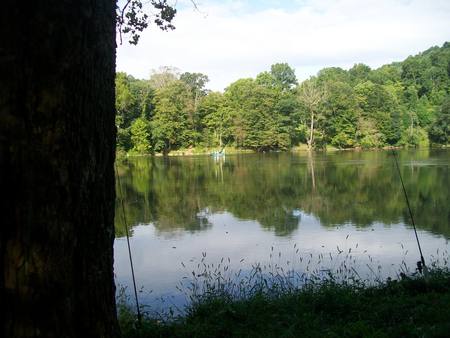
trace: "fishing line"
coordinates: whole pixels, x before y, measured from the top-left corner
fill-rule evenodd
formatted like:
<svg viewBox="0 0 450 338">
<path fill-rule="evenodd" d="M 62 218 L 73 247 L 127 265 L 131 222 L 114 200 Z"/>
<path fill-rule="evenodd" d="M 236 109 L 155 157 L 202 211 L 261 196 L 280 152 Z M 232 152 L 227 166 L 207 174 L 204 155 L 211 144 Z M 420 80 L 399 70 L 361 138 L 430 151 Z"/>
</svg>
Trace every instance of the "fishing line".
<svg viewBox="0 0 450 338">
<path fill-rule="evenodd" d="M 122 188 L 120 178 L 118 171 L 117 165 L 115 163 L 115 168 L 120 197 L 122 213 L 122 217 L 126 234 L 127 244 L 130 264 L 133 284 L 134 289 L 134 293 L 136 304 L 137 316 L 138 322 L 140 325 L 141 321 L 141 315 L 137 291 L 136 282 L 133 263 L 131 248 L 129 237 L 129 233 L 128 226 L 126 219 L 125 212 Z"/>
<path fill-rule="evenodd" d="M 420 273 L 422 272 L 422 268 L 425 267 L 425 261 L 423 256 L 419 239 L 414 219 L 409 200 L 408 196 L 403 180 L 398 162 L 396 153 L 393 148 L 391 150 L 393 155 L 397 170 L 397 172 L 401 182 L 401 184 L 406 202 L 410 217 L 413 227 L 418 247 L 420 255 L 420 260 L 421 261 L 417 262 L 417 267 Z"/>
</svg>

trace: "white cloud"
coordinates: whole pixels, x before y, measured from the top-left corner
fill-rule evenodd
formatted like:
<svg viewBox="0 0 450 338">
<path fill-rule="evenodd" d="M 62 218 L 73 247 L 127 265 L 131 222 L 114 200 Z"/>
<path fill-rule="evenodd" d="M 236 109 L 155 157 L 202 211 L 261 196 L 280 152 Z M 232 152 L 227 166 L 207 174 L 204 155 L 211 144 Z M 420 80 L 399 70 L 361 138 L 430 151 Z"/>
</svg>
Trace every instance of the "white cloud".
<svg viewBox="0 0 450 338">
<path fill-rule="evenodd" d="M 317 0 L 296 1 L 297 6 L 283 6 L 281 1 L 270 1 L 263 9 L 241 1 L 206 2 L 200 3 L 200 13 L 184 3 L 175 20 L 176 31 L 162 32 L 153 26 L 144 33 L 137 47 L 124 44 L 118 47 L 117 58 L 117 71 L 125 71 L 139 78 L 148 78 L 151 69 L 164 65 L 175 66 L 185 71 L 206 73 L 210 79 L 209 88 L 220 91 L 233 81 L 243 77 L 254 77 L 257 73 L 269 69 L 271 64 L 278 62 L 287 62 L 296 69 L 298 78 L 303 79 L 314 74 L 323 67 L 332 66 L 349 67 L 358 62 L 363 62 L 373 67 L 394 61 L 398 61 L 434 45 L 440 45 L 450 38 L 450 1 L 442 0 Z"/>
</svg>

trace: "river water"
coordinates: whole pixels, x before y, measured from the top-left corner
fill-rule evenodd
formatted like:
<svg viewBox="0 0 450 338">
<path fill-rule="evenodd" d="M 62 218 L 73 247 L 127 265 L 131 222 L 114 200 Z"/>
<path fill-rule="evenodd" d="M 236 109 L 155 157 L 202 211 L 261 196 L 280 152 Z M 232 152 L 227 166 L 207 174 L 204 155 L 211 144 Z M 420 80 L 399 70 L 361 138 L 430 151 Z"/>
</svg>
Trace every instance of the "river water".
<svg viewBox="0 0 450 338">
<path fill-rule="evenodd" d="M 219 159 L 207 156 L 189 157 L 135 157 L 118 163 L 119 185 L 117 185 L 115 259 L 116 284 L 131 293 L 131 275 L 123 216 L 130 229 L 130 241 L 140 301 L 157 311 L 186 304 L 186 290 L 179 291 L 180 282 L 192 279 L 192 271 L 197 276 L 206 266 L 213 271 L 219 265 L 230 278 L 238 271 L 248 272 L 258 264 L 269 272 L 275 267 L 300 273 L 327 271 L 337 272 L 342 265 L 349 266 L 364 279 L 396 277 L 400 271 L 414 272 L 419 255 L 416 241 L 392 153 L 387 151 L 361 151 L 306 154 L 279 153 L 231 155 Z M 447 264 L 450 234 L 450 183 L 449 178 L 450 150 L 399 150 L 398 157 L 401 172 L 418 229 L 418 235 L 426 261 Z M 123 196 L 125 214 L 120 202 Z"/>
</svg>

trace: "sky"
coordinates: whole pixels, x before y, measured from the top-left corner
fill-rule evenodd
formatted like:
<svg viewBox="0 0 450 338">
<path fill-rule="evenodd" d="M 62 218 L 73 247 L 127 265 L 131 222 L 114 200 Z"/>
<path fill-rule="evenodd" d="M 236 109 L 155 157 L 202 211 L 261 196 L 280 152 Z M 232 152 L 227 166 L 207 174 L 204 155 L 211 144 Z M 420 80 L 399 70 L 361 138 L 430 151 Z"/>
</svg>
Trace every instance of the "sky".
<svg viewBox="0 0 450 338">
<path fill-rule="evenodd" d="M 356 63 L 364 63 L 373 68 L 395 61 L 399 61 L 436 45 L 440 46 L 446 41 L 450 41 L 450 0 L 294 0 L 290 1 L 270 0 L 195 0 L 198 10 L 187 0 L 177 0 L 176 7 L 178 12 L 174 21 L 175 31 L 163 32 L 153 25 L 144 32 L 137 46 L 129 45 L 126 41 L 117 47 L 117 71 L 123 71 L 137 78 L 148 79 L 152 70 L 165 66 L 177 67 L 182 72 L 198 72 L 208 75 L 210 82 L 206 85 L 208 89 L 221 91 L 233 82 L 241 78 L 254 77 L 259 73 L 270 69 L 272 64 L 284 61 L 294 68 L 299 81 L 309 78 L 325 67 L 340 67 L 347 69 Z"/>
</svg>

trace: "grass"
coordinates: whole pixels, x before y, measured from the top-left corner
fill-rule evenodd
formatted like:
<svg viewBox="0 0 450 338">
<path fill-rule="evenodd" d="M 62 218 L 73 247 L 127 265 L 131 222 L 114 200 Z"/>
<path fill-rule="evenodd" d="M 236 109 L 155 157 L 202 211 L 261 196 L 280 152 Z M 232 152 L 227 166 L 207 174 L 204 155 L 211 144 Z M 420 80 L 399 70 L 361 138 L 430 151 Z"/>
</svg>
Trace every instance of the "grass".
<svg viewBox="0 0 450 338">
<path fill-rule="evenodd" d="M 124 337 L 448 337 L 450 330 L 450 272 L 447 259 L 439 264 L 434 264 L 424 275 L 403 270 L 395 281 L 389 278 L 383 281 L 378 277 L 373 280 L 361 279 L 348 260 L 343 260 L 334 271 L 320 274 L 318 270 L 307 275 L 295 273 L 294 269 L 285 270 L 277 264 L 263 268 L 257 263 L 248 274 L 234 273 L 228 269 L 226 260 L 215 266 L 207 264 L 204 252 L 200 273 L 192 271 L 190 280 L 179 285 L 191 301 L 181 315 L 175 316 L 171 310 L 165 316 L 145 313 L 141 324 L 137 325 L 135 313 L 126 298 L 122 297 L 118 300 L 119 320 Z"/>
</svg>

